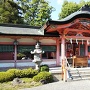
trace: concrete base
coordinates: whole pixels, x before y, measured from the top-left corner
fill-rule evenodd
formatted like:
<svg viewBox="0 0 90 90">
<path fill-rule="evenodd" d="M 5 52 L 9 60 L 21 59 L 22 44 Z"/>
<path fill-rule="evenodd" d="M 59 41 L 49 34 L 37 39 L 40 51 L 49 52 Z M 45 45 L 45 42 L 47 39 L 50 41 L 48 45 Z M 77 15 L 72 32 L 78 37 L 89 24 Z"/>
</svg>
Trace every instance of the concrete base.
<svg viewBox="0 0 90 90">
<path fill-rule="evenodd" d="M 60 73 L 55 73 L 57 74 L 52 73 L 53 77 L 55 82 L 63 80 L 62 79 L 62 77 Z"/>
<path fill-rule="evenodd" d="M 54 81 L 58 81 L 62 80 L 62 76 L 61 72 L 62 74 L 61 67 L 57 67 L 53 68 L 50 68 L 50 74 L 51 72 L 54 78 Z"/>
</svg>

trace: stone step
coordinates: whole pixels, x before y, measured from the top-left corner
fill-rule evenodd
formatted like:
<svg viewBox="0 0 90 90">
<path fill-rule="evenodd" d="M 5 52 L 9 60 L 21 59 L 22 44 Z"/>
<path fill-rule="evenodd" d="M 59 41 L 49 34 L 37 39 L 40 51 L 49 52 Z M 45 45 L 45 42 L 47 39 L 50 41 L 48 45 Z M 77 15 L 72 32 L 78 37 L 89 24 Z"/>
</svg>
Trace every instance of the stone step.
<svg viewBox="0 0 90 90">
<path fill-rule="evenodd" d="M 71 68 L 69 72 L 69 75 L 72 77 L 68 79 L 72 80 L 82 80 L 90 79 L 90 68 Z M 73 78 L 74 79 L 72 79 L 72 78 Z"/>
<path fill-rule="evenodd" d="M 62 73 L 62 71 L 61 67 L 56 67 L 54 68 L 49 68 L 49 72 L 54 73 Z"/>
<path fill-rule="evenodd" d="M 73 80 L 71 79 L 66 80 L 68 81 L 75 81 L 86 80 L 90 80 L 90 77 L 86 78 L 87 77 L 83 78 L 73 78 Z"/>
<path fill-rule="evenodd" d="M 90 67 L 87 68 L 70 68 L 70 73 L 73 76 L 73 80 L 72 81 L 74 80 L 85 80 L 85 79 L 90 79 Z M 62 79 L 62 68 L 61 67 L 52 67 L 52 68 L 49 68 L 50 71 L 49 72 L 52 73 L 53 76 L 54 76 L 57 82 L 57 81 Z M 70 78 L 68 78 L 71 81 Z M 68 76 L 69 77 L 69 76 Z M 81 76 L 81 77 L 80 77 Z"/>
<path fill-rule="evenodd" d="M 71 69 L 68 71 L 71 71 L 69 72 L 73 74 L 74 73 L 78 74 L 76 73 L 90 73 L 90 69 L 75 69 L 77 70 L 73 69 L 75 70 Z"/>
<path fill-rule="evenodd" d="M 90 74 L 72 74 L 73 77 L 78 76 L 82 76 L 80 77 L 86 76 L 90 77 Z"/>
</svg>

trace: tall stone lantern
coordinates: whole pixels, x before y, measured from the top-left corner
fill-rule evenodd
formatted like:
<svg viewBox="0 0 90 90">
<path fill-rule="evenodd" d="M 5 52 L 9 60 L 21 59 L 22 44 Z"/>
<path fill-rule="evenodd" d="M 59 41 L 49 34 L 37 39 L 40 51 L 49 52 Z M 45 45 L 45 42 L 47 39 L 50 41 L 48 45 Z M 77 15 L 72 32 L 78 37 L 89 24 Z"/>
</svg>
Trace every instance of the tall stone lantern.
<svg viewBox="0 0 90 90">
<path fill-rule="evenodd" d="M 36 43 L 34 51 L 31 51 L 31 54 L 34 54 L 34 59 L 35 60 L 31 61 L 35 63 L 35 69 L 38 70 L 40 65 L 42 61 L 41 55 L 45 52 L 41 50 L 43 49 L 40 48 L 40 42 L 38 40 L 37 43 Z"/>
</svg>

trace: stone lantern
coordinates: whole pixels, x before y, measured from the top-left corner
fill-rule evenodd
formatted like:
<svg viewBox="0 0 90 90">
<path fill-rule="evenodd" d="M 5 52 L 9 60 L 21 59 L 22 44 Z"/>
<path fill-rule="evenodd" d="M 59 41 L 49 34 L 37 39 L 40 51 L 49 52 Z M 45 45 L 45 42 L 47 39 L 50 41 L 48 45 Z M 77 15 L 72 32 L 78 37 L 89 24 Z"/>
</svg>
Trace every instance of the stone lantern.
<svg viewBox="0 0 90 90">
<path fill-rule="evenodd" d="M 41 55 L 43 55 L 41 54 L 45 52 L 41 50 L 43 49 L 40 48 L 40 42 L 38 40 L 37 43 L 36 43 L 34 51 L 31 51 L 31 54 L 34 54 L 34 59 L 35 60 L 31 61 L 35 63 L 35 69 L 38 70 L 40 65 L 42 61 Z"/>
</svg>

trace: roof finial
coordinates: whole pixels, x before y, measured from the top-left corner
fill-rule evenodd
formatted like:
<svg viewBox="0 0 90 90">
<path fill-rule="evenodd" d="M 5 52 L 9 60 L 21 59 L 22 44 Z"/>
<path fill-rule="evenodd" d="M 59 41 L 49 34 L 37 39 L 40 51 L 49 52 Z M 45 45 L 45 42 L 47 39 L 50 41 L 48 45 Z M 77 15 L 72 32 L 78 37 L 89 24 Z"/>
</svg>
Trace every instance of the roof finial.
<svg viewBox="0 0 90 90">
<path fill-rule="evenodd" d="M 89 11 L 90 13 L 90 6 L 87 4 L 86 4 L 80 8 L 79 11 Z"/>
</svg>

